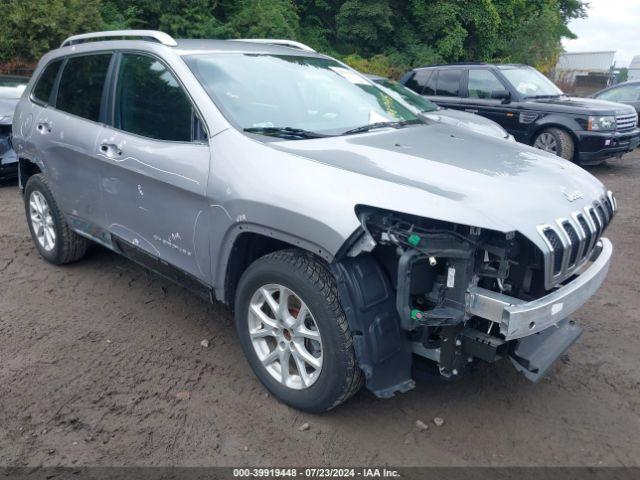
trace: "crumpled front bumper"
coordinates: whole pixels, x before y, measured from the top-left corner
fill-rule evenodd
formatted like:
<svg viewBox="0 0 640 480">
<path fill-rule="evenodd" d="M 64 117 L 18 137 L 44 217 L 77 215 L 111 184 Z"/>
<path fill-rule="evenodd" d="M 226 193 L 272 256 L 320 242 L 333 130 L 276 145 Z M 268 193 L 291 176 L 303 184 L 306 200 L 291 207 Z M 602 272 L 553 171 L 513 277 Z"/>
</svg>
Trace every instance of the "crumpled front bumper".
<svg viewBox="0 0 640 480">
<path fill-rule="evenodd" d="M 10 137 L 5 125 L 0 125 L 0 181 L 16 178 L 18 169 L 18 158 L 15 152 L 12 148 L 10 140 Z"/>
<path fill-rule="evenodd" d="M 498 325 L 508 347 L 507 354 L 515 368 L 531 381 L 537 382 L 555 362 L 581 335 L 582 329 L 567 318 L 582 306 L 597 290 L 603 282 L 608 271 L 613 249 L 611 242 L 603 237 L 599 242 L 591 257 L 592 263 L 575 278 L 568 283 L 542 298 L 528 302 L 480 288 L 474 288 L 469 292 L 468 313 L 493 321 Z"/>
<path fill-rule="evenodd" d="M 579 275 L 568 283 L 542 298 L 528 302 L 482 288 L 471 288 L 469 293 L 467 310 L 469 314 L 484 318 L 498 324 L 500 328 L 500 333 L 508 340 L 514 340 L 541 332 L 565 319 L 581 307 L 599 288 L 607 275 L 613 250 L 611 242 L 606 238 L 601 238 L 592 256 L 592 263 Z"/>
</svg>

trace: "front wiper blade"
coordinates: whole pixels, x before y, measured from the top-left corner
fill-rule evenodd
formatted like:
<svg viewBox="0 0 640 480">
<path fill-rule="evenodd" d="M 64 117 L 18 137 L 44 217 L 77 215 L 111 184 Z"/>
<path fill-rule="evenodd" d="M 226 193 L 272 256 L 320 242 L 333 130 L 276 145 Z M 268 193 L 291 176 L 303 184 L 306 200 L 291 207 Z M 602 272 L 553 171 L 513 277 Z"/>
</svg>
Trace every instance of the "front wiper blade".
<svg viewBox="0 0 640 480">
<path fill-rule="evenodd" d="M 290 127 L 251 127 L 243 129 L 245 132 L 254 133 L 271 136 L 293 137 L 302 138 L 323 138 L 329 136 L 321 133 Z"/>
<path fill-rule="evenodd" d="M 394 128 L 400 128 L 407 125 L 415 124 L 419 123 L 423 123 L 419 118 L 414 120 L 399 121 L 377 122 L 373 123 L 359 127 L 354 128 L 346 131 L 341 134 L 343 135 L 347 135 L 360 133 L 367 132 L 374 129 L 391 127 Z"/>
</svg>

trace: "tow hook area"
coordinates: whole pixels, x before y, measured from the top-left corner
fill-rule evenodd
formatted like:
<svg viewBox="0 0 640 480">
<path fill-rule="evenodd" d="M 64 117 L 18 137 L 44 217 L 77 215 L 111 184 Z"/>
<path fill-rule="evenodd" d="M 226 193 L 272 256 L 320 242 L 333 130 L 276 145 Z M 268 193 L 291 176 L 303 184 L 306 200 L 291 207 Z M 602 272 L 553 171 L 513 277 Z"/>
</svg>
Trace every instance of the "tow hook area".
<svg viewBox="0 0 640 480">
<path fill-rule="evenodd" d="M 522 338 L 514 342 L 510 350 L 509 357 L 515 368 L 531 381 L 536 382 L 542 377 L 551 366 L 582 334 L 582 328 L 578 326 L 571 320 L 565 319 L 554 326 L 530 336 Z"/>
</svg>

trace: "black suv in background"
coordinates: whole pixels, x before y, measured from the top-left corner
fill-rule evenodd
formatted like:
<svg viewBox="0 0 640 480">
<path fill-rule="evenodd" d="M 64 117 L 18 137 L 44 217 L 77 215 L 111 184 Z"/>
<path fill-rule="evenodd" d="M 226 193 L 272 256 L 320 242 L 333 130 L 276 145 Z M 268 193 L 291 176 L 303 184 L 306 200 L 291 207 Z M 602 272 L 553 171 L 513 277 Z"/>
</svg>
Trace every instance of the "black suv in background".
<svg viewBox="0 0 640 480">
<path fill-rule="evenodd" d="M 495 65 L 474 63 L 470 64 L 438 65 L 417 68 L 404 75 L 400 81 L 408 87 L 444 107 L 462 110 L 481 115 L 497 122 L 519 141 L 583 164 L 597 164 L 608 158 L 619 156 L 636 148 L 640 142 L 640 131 L 638 127 L 638 116 L 633 108 L 623 104 L 592 99 L 568 97 L 553 83 L 532 67 L 516 64 Z"/>
</svg>

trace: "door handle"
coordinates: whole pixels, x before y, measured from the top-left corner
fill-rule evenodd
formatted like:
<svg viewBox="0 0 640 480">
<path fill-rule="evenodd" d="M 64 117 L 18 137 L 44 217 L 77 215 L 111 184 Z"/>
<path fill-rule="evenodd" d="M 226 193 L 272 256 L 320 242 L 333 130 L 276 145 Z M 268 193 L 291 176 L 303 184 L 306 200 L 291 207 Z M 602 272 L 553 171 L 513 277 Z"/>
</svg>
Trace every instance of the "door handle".
<svg viewBox="0 0 640 480">
<path fill-rule="evenodd" d="M 99 149 L 101 153 L 110 158 L 113 158 L 118 157 L 122 155 L 122 152 L 117 145 L 108 143 L 101 143 Z"/>
<path fill-rule="evenodd" d="M 478 110 L 476 109 L 465 109 L 466 112 L 476 114 L 478 113 Z"/>
<path fill-rule="evenodd" d="M 43 121 L 45 122 L 39 122 L 36 126 L 37 131 L 42 134 L 46 134 L 51 132 L 52 128 L 52 124 L 48 121 Z"/>
</svg>

